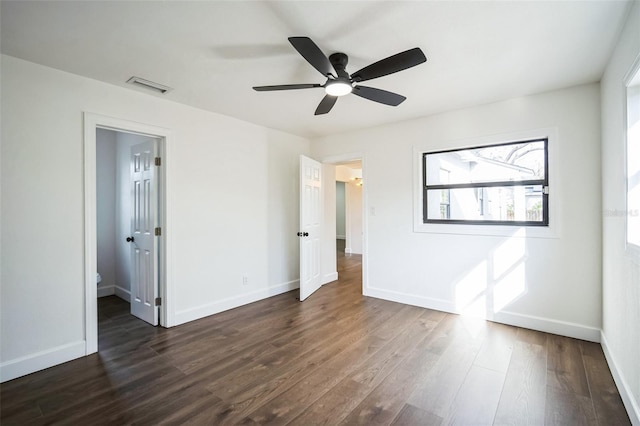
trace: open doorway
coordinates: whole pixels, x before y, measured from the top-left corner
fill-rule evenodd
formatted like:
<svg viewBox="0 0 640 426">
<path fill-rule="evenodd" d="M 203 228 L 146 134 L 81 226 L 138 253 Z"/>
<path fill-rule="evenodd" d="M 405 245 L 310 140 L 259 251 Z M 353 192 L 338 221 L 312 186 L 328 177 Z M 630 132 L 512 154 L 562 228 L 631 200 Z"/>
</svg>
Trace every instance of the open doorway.
<svg viewBox="0 0 640 426">
<path fill-rule="evenodd" d="M 169 306 L 171 302 L 167 270 L 166 231 L 167 225 L 166 192 L 166 144 L 170 133 L 165 129 L 87 113 L 85 117 L 85 228 L 85 338 L 87 355 L 98 351 L 98 297 L 115 295 L 125 303 L 129 303 L 130 313 L 154 325 L 171 326 Z"/>
<path fill-rule="evenodd" d="M 323 219 L 322 258 L 322 285 L 338 280 L 340 272 L 357 271 L 358 275 L 362 274 L 362 280 L 358 280 L 363 295 L 367 286 L 366 261 L 366 219 L 364 212 L 366 201 L 366 188 L 364 182 L 365 164 L 361 154 L 350 154 L 322 159 L 324 214 Z"/>
<path fill-rule="evenodd" d="M 158 293 L 158 278 L 157 245 L 154 239 L 160 184 L 157 174 L 155 162 L 159 138 L 102 128 L 98 128 L 96 132 L 97 244 L 97 289 L 99 298 L 113 295 L 125 301 L 130 314 L 154 326 L 158 324 L 156 298 Z"/>
<path fill-rule="evenodd" d="M 362 163 L 359 159 L 347 163 L 335 165 L 336 207 L 336 263 L 338 276 L 355 268 L 362 268 L 363 238 L 363 192 Z"/>
</svg>

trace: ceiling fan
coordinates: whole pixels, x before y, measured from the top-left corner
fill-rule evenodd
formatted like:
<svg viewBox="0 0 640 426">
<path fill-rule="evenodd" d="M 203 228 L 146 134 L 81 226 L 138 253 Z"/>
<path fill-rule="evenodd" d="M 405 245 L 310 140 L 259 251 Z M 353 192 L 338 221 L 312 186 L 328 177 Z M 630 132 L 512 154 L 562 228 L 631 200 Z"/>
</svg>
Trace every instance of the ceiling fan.
<svg viewBox="0 0 640 426">
<path fill-rule="evenodd" d="M 334 53 L 327 58 L 317 45 L 309 37 L 288 37 L 289 41 L 298 52 L 317 70 L 328 80 L 323 84 L 297 84 L 262 86 L 252 87 L 257 91 L 272 91 L 317 88 L 324 88 L 326 94 L 315 111 L 315 115 L 327 114 L 336 103 L 338 97 L 352 93 L 363 98 L 391 106 L 397 106 L 407 98 L 395 93 L 371 87 L 360 85 L 360 82 L 380 77 L 401 71 L 426 62 L 426 57 L 420 48 L 414 48 L 383 59 L 359 70 L 350 75 L 345 69 L 348 62 L 348 56 L 343 53 Z"/>
</svg>

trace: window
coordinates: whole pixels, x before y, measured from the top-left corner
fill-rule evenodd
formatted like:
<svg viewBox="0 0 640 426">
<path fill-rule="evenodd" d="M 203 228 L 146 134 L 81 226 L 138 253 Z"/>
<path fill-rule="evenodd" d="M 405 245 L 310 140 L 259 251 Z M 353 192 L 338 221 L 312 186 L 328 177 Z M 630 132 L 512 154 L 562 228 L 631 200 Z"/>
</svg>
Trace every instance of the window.
<svg viewBox="0 0 640 426">
<path fill-rule="evenodd" d="M 628 81 L 626 94 L 627 106 L 627 113 L 626 168 L 627 176 L 626 207 L 626 238 L 627 244 L 640 248 L 640 63 L 636 65 L 635 74 L 632 73 Z"/>
<path fill-rule="evenodd" d="M 464 149 L 423 153 L 423 223 L 487 224 L 541 226 L 549 226 L 548 193 L 548 138 L 543 138 Z"/>
<path fill-rule="evenodd" d="M 441 195 L 440 204 L 440 219 L 450 219 L 450 190 L 444 190 L 439 194 Z M 450 171 L 440 168 L 440 181 L 445 183 L 449 183 L 449 175 Z"/>
</svg>

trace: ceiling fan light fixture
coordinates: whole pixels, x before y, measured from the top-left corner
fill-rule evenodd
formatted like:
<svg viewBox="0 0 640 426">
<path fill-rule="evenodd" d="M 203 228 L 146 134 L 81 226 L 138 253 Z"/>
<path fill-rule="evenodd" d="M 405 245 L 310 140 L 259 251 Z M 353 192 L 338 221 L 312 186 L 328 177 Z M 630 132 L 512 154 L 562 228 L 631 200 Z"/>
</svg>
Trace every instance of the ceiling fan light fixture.
<svg viewBox="0 0 640 426">
<path fill-rule="evenodd" d="M 343 96 L 348 94 L 352 92 L 353 88 L 352 84 L 346 80 L 336 80 L 327 83 L 325 87 L 325 91 L 328 95 L 333 96 Z"/>
<path fill-rule="evenodd" d="M 304 59 L 327 79 L 325 84 L 293 84 L 262 86 L 254 86 L 253 89 L 257 91 L 272 91 L 316 88 L 323 87 L 326 93 L 313 114 L 317 116 L 329 113 L 339 97 L 352 93 L 361 98 L 391 106 L 399 106 L 407 97 L 395 93 L 359 84 L 361 82 L 396 73 L 426 62 L 426 57 L 420 48 L 416 47 L 385 58 L 363 68 L 350 75 L 346 70 L 349 56 L 340 52 L 336 52 L 327 57 L 315 43 L 308 37 L 289 37 L 288 40 Z"/>
</svg>

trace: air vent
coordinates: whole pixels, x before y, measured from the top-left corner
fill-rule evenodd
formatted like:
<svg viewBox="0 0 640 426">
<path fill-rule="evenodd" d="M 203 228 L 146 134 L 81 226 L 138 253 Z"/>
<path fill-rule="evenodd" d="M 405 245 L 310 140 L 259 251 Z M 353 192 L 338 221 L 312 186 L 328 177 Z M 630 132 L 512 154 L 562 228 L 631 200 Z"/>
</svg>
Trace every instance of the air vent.
<svg viewBox="0 0 640 426">
<path fill-rule="evenodd" d="M 127 80 L 127 83 L 140 86 L 149 89 L 160 92 L 160 93 L 164 94 L 174 89 L 167 86 L 138 77 L 134 76 Z"/>
</svg>

